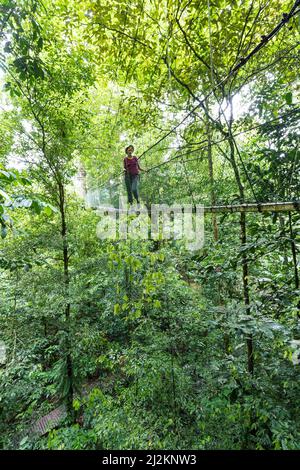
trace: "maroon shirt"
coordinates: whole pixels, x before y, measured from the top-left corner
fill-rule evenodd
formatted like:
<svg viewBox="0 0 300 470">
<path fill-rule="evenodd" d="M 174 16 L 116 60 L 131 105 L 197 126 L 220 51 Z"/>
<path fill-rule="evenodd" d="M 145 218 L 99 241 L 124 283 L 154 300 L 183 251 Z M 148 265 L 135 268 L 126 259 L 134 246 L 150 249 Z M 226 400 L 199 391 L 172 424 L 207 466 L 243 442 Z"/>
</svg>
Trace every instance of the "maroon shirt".
<svg viewBox="0 0 300 470">
<path fill-rule="evenodd" d="M 136 175 L 140 174 L 139 173 L 139 168 L 140 170 L 138 159 L 135 155 L 131 158 L 125 157 L 124 160 L 124 169 L 125 169 L 127 174 Z"/>
</svg>

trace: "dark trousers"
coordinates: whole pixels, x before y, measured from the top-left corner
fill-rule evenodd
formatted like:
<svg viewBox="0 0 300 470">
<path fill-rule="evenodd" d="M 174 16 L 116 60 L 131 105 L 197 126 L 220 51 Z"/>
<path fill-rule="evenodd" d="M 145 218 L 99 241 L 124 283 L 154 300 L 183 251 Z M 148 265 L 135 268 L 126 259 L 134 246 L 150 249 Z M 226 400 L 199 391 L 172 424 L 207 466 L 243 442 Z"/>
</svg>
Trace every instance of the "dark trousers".
<svg viewBox="0 0 300 470">
<path fill-rule="evenodd" d="M 127 191 L 128 199 L 128 203 L 131 204 L 133 203 L 133 195 L 136 200 L 139 203 L 138 185 L 139 181 L 139 175 L 125 174 L 125 182 Z"/>
</svg>

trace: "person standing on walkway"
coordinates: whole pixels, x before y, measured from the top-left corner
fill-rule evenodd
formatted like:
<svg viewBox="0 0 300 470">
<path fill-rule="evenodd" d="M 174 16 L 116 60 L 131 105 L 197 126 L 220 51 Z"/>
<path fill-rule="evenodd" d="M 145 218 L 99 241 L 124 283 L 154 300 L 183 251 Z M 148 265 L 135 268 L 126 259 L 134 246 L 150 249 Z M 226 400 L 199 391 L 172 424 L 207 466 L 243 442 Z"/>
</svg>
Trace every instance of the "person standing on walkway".
<svg viewBox="0 0 300 470">
<path fill-rule="evenodd" d="M 144 170 L 140 167 L 139 162 L 137 157 L 133 155 L 134 148 L 131 144 L 125 148 L 126 157 L 124 159 L 124 163 L 125 181 L 127 192 L 128 202 L 131 206 L 133 202 L 133 196 L 139 205 L 139 172 Z"/>
</svg>

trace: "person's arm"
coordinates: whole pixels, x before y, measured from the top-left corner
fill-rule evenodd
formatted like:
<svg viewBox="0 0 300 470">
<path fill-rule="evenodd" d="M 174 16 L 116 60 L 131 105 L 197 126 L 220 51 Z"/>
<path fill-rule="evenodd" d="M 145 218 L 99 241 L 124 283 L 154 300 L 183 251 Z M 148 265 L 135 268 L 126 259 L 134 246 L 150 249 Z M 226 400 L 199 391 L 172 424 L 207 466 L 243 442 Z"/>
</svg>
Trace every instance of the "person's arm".
<svg viewBox="0 0 300 470">
<path fill-rule="evenodd" d="M 126 157 L 125 157 L 123 162 L 124 164 L 124 173 L 128 173 L 127 172 Z"/>
<path fill-rule="evenodd" d="M 139 163 L 139 159 L 137 159 L 137 161 L 138 167 L 140 171 L 147 171 L 141 168 Z"/>
</svg>

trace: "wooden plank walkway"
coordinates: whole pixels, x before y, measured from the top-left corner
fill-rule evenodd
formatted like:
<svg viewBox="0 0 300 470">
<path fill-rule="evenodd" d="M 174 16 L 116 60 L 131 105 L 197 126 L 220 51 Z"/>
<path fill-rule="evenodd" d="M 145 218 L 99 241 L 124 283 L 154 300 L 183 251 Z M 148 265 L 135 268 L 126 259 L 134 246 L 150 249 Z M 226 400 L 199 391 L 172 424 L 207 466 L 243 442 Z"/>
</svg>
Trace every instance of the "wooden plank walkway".
<svg viewBox="0 0 300 470">
<path fill-rule="evenodd" d="M 42 436 L 49 432 L 49 431 L 53 429 L 67 416 L 66 409 L 65 405 L 62 405 L 50 412 L 49 414 L 42 417 L 35 422 L 30 429 L 30 432 L 38 436 Z"/>
<path fill-rule="evenodd" d="M 204 208 L 204 212 L 207 213 L 245 212 L 279 212 L 300 211 L 300 200 L 298 201 L 290 202 L 260 203 L 262 204 L 253 203 L 234 205 L 208 206 Z"/>
<path fill-rule="evenodd" d="M 300 200 L 295 201 L 280 202 L 254 203 L 248 203 L 242 204 L 228 205 L 208 206 L 204 207 L 204 214 L 217 213 L 224 213 L 247 212 L 281 212 L 300 211 Z M 121 209 L 111 206 L 112 207 L 103 206 L 99 205 L 91 208 L 97 211 L 113 213 L 120 214 L 128 214 L 128 215 L 140 213 L 144 211 L 134 206 L 133 205 L 132 212 L 128 211 L 125 209 Z M 151 210 L 147 210 L 149 216 L 151 216 Z"/>
</svg>

